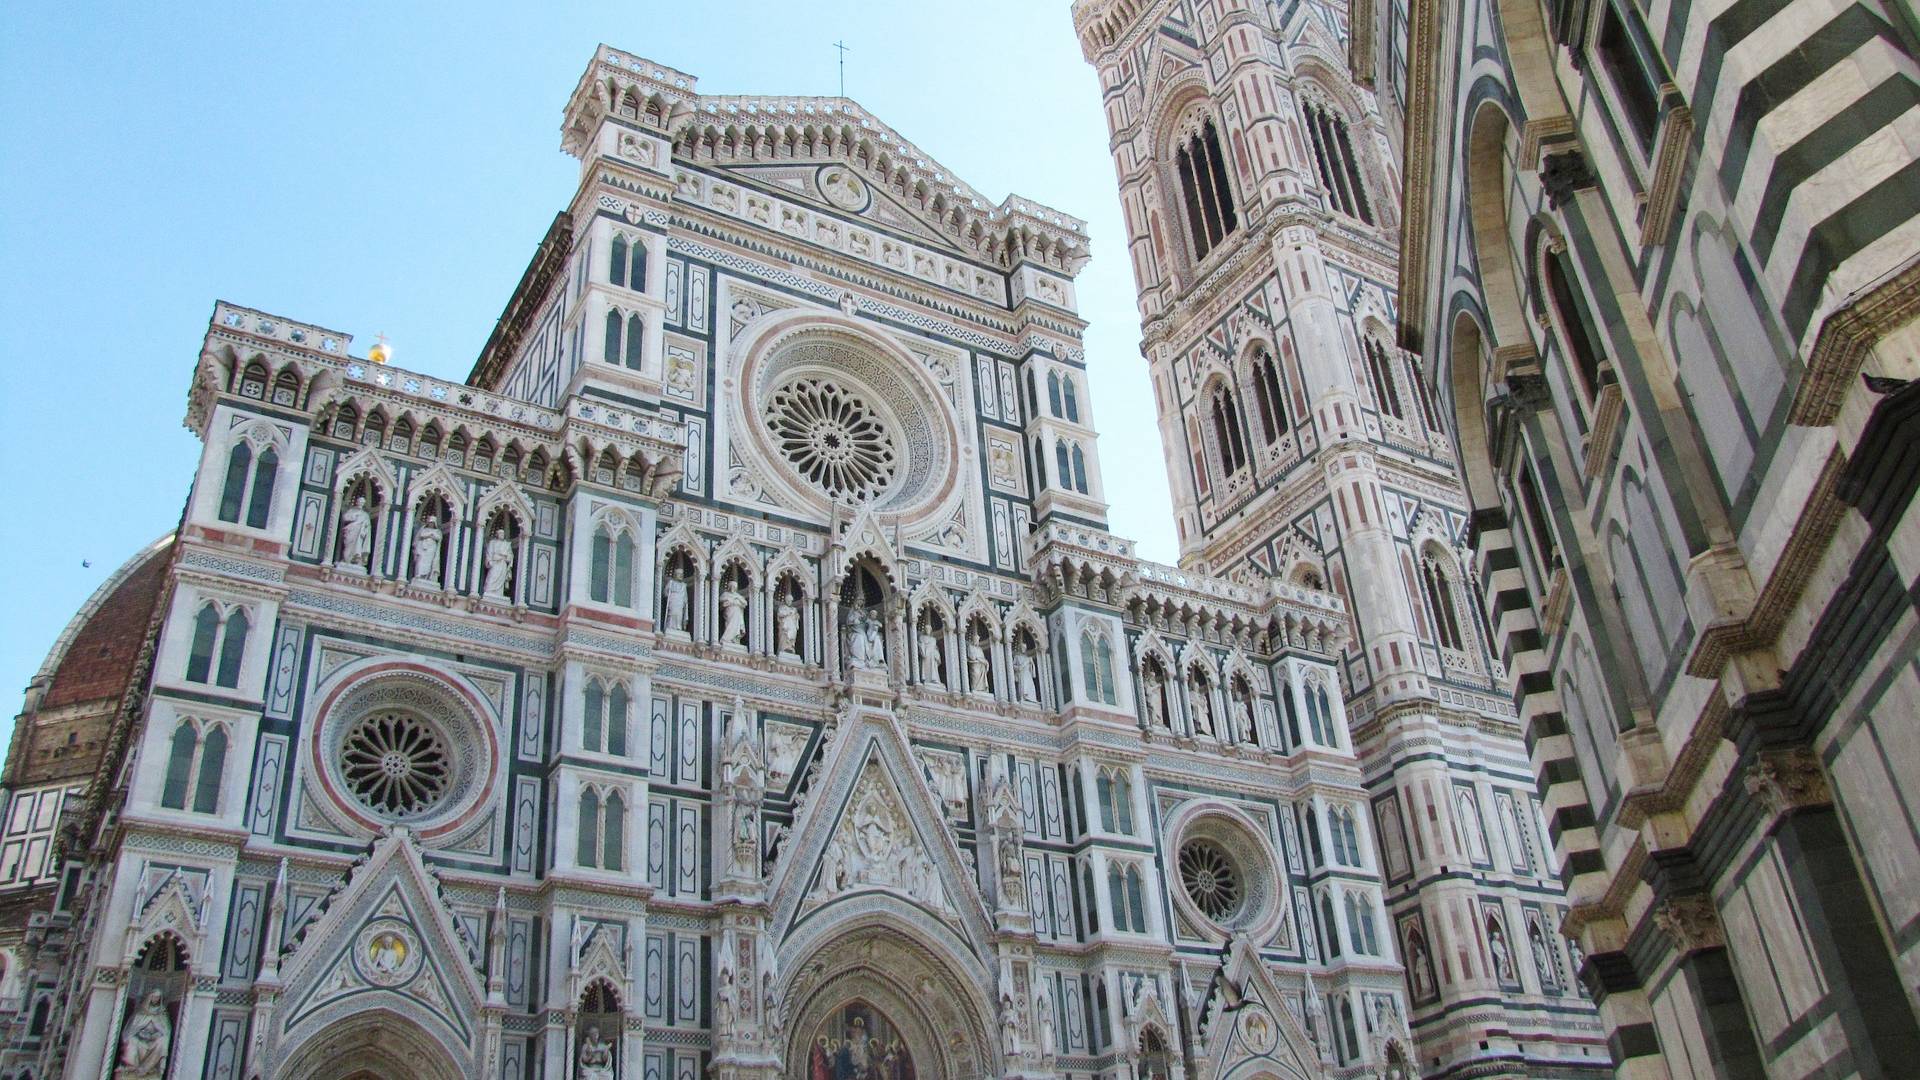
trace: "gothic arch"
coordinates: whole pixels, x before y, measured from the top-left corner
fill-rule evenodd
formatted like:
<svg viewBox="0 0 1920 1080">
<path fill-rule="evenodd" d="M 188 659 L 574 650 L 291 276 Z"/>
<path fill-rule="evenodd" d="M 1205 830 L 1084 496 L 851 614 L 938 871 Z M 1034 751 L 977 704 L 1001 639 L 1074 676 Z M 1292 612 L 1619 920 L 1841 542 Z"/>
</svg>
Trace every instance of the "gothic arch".
<svg viewBox="0 0 1920 1080">
<path fill-rule="evenodd" d="M 1462 309 L 1455 317 L 1449 340 L 1449 367 L 1457 456 L 1471 505 L 1476 511 L 1496 508 L 1500 506 L 1486 406 L 1485 382 L 1488 353 L 1480 322 Z"/>
<path fill-rule="evenodd" d="M 465 1073 L 460 1063 L 470 1056 L 460 1048 L 445 1046 L 430 1030 L 386 1007 L 376 1007 L 339 1020 L 294 1046 L 275 1074 L 293 1080 L 347 1080 L 369 1074 L 377 1076 L 404 1076 L 421 1080 L 459 1080 Z"/>
<path fill-rule="evenodd" d="M 1473 260 L 1496 351 L 1507 349 L 1533 351 L 1515 272 L 1518 263 L 1509 239 L 1508 227 L 1510 219 L 1508 199 L 1511 175 L 1508 156 L 1512 132 L 1507 112 L 1496 101 L 1483 101 L 1472 116 L 1466 150 L 1465 193 L 1473 246 Z"/>
<path fill-rule="evenodd" d="M 782 961 L 780 970 L 794 972 L 780 998 L 787 1003 L 784 1061 L 805 1062 L 816 1034 L 833 1014 L 848 1004 L 864 1004 L 887 1018 L 898 1030 L 910 1051 L 918 1080 L 959 1080 L 998 1073 L 998 1053 L 988 1025 L 995 1012 L 979 990 L 994 983 L 992 974 L 983 964 L 924 939 L 912 918 L 881 912 L 852 918 L 818 939 L 815 948 Z"/>
</svg>

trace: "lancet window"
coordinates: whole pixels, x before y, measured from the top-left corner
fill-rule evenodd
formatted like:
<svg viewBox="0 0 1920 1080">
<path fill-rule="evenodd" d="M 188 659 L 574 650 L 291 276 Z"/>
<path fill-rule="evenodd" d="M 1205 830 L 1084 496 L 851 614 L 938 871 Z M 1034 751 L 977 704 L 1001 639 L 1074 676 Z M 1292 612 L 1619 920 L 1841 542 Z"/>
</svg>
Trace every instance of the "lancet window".
<svg viewBox="0 0 1920 1080">
<path fill-rule="evenodd" d="M 1369 225 L 1374 223 L 1373 213 L 1355 154 L 1347 121 L 1338 110 L 1321 101 L 1309 99 L 1304 104 L 1305 123 L 1314 154 L 1317 174 L 1331 209 Z"/>
<path fill-rule="evenodd" d="M 168 760 L 161 797 L 161 805 L 169 809 L 188 810 L 198 813 L 216 814 L 229 737 L 225 725 L 182 718 L 170 739 Z"/>
<path fill-rule="evenodd" d="M 1230 234 L 1237 229 L 1238 221 L 1226 165 L 1217 131 L 1211 118 L 1205 118 L 1183 138 L 1175 152 L 1175 162 L 1196 263 L 1201 261 Z"/>
</svg>

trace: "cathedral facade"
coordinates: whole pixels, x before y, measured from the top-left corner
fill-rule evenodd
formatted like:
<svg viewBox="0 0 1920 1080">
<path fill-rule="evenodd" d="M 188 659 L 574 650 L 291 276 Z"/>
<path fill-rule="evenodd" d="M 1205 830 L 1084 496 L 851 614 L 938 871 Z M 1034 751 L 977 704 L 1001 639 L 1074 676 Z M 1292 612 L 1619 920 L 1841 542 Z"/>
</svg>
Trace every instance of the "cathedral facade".
<svg viewBox="0 0 1920 1080">
<path fill-rule="evenodd" d="M 1563 928 L 1576 942 L 1623 1077 L 1907 1076 L 1920 1052 L 1915 716 L 1920 714 L 1914 501 L 1920 286 L 1913 109 L 1920 72 L 1920 22 L 1911 3 L 1648 4 L 1605 0 L 1473 0 L 1460 4 L 1391 1 L 1355 4 L 1352 69 L 1375 83 L 1406 163 L 1397 340 L 1431 359 L 1433 391 L 1456 434 L 1486 615 L 1508 660 L 1571 909 Z"/>
<path fill-rule="evenodd" d="M 1597 1076 L 1615 1063 L 1583 970 L 1499 635 L 1478 590 L 1473 504 L 1452 467 L 1457 442 L 1421 359 L 1398 346 L 1398 145 L 1374 92 L 1347 70 L 1348 18 L 1340 6 L 1081 0 L 1073 20 L 1104 95 L 1180 536 L 1180 565 L 1156 565 L 1109 532 L 1074 281 L 1089 255 L 1084 223 L 1020 197 L 991 201 L 848 99 L 701 95 L 692 76 L 603 45 L 566 102 L 562 136 L 582 170 L 464 385 L 404 370 L 339 331 L 217 303 L 190 380 L 186 419 L 205 447 L 179 529 L 102 589 L 47 661 L 50 688 L 115 624 L 127 654 L 88 685 L 87 773 L 7 771 L 10 843 L 19 799 L 57 792 L 32 884 L 50 898 L 13 947 L 0 997 L 15 1010 L 0 1075 L 36 1077 L 762 1079 Z M 31 697 L 15 745 L 66 715 Z"/>
</svg>

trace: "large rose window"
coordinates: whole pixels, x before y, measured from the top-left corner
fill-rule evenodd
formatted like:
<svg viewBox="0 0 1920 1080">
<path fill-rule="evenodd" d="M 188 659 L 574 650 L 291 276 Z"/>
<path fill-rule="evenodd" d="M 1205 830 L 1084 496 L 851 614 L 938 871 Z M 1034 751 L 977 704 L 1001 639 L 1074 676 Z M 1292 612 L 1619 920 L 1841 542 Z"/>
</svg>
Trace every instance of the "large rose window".
<svg viewBox="0 0 1920 1080">
<path fill-rule="evenodd" d="M 1218 844 L 1206 839 L 1194 839 L 1181 847 L 1178 860 L 1181 882 L 1195 905 L 1216 923 L 1226 923 L 1239 913 L 1243 899 L 1240 873 L 1232 857 Z"/>
<path fill-rule="evenodd" d="M 867 502 L 888 488 L 897 474 L 898 459 L 891 433 L 872 407 L 855 392 L 824 377 L 803 377 L 776 390 L 767 400 L 764 416 L 783 456 L 808 480 L 834 498 Z"/>
<path fill-rule="evenodd" d="M 452 760 L 444 738 L 420 717 L 406 711 L 382 710 L 360 719 L 346 735 L 341 752 L 341 771 L 351 791 L 367 807 L 383 815 L 399 819 L 417 816 L 433 809 L 447 793 L 452 776 Z"/>
</svg>

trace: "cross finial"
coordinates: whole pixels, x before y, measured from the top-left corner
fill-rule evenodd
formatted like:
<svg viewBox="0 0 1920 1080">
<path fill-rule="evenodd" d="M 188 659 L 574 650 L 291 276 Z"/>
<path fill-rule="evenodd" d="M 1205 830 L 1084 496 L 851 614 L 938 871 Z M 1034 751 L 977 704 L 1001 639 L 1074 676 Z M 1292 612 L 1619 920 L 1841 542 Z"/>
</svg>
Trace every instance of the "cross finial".
<svg viewBox="0 0 1920 1080">
<path fill-rule="evenodd" d="M 839 96 L 845 98 L 845 56 L 849 49 L 842 40 L 834 43 L 834 47 L 838 50 L 839 82 Z"/>
</svg>

